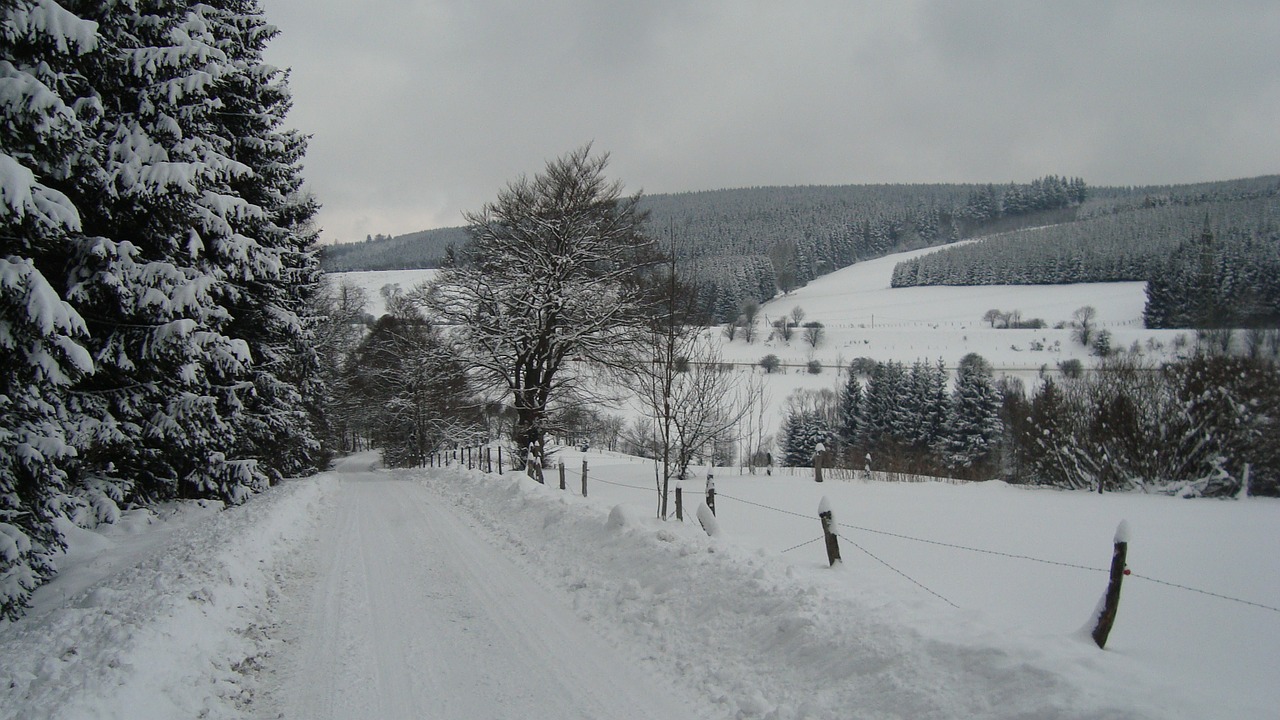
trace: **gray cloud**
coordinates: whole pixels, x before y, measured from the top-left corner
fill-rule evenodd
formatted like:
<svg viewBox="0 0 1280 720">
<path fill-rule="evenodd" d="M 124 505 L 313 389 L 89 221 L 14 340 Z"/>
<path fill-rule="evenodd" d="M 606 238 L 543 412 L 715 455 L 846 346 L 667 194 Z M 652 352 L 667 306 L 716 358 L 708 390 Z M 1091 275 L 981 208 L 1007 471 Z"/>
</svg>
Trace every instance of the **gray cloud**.
<svg viewBox="0 0 1280 720">
<path fill-rule="evenodd" d="M 753 185 L 1026 180 L 1047 173 L 1078 175 L 1095 184 L 1174 183 L 1280 173 L 1280 43 L 1280 4 L 1163 2 L 795 2 L 557 0 L 534 4 L 468 0 L 263 0 L 267 17 L 283 31 L 268 51 L 268 60 L 291 68 L 295 105 L 290 124 L 314 135 L 305 174 L 324 207 L 320 217 L 327 240 L 356 240 L 372 233 L 396 234 L 461 222 L 461 211 L 477 209 L 518 174 L 538 171 L 546 160 L 589 141 L 613 154 L 611 172 L 631 189 L 667 192 Z"/>
</svg>

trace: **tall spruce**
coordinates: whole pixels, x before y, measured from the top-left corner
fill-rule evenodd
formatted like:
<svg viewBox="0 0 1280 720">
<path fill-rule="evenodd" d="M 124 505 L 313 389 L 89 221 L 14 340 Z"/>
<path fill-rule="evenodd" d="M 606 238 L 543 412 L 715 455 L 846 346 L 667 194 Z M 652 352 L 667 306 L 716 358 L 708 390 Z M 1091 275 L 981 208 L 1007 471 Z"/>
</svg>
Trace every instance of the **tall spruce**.
<svg viewBox="0 0 1280 720">
<path fill-rule="evenodd" d="M 6 0 L 0 3 L 0 115 L 5 135 L 0 157 L 2 270 L 0 274 L 0 360 L 15 371 L 4 380 L 0 443 L 5 449 L 0 492 L 2 612 L 18 613 L 30 588 L 53 572 L 46 558 L 61 543 L 53 522 L 59 514 L 84 522 L 113 520 L 122 504 L 183 496 L 241 501 L 273 477 L 312 465 L 316 450 L 304 393 L 313 366 L 309 338 L 297 313 L 315 271 L 307 229 L 315 204 L 297 191 L 304 137 L 276 131 L 289 102 L 284 77 L 261 62 L 262 46 L 274 33 L 262 21 L 256 0 L 152 3 Z"/>
<path fill-rule="evenodd" d="M 992 471 L 1002 431 L 1000 419 L 1001 402 L 992 378 L 991 366 L 979 355 L 971 353 L 960 360 L 952 398 L 952 411 L 948 421 L 947 435 L 942 446 L 948 467 L 967 478 L 983 478 Z"/>
<path fill-rule="evenodd" d="M 81 226 L 80 212 L 58 187 L 77 172 L 85 143 L 85 121 L 96 112 L 91 102 L 81 102 L 86 92 L 80 70 L 84 57 L 100 48 L 95 26 L 51 2 L 4 1 L 0 5 L 0 187 L 0 368 L 0 503 L 0 618 L 17 618 L 27 606 L 31 591 L 54 574 L 53 557 L 63 546 L 55 521 L 73 501 L 65 466 L 76 454 L 68 439 L 67 388 L 94 369 L 92 360 L 82 346 L 87 331 L 83 320 L 62 295 L 62 261 Z"/>
</svg>

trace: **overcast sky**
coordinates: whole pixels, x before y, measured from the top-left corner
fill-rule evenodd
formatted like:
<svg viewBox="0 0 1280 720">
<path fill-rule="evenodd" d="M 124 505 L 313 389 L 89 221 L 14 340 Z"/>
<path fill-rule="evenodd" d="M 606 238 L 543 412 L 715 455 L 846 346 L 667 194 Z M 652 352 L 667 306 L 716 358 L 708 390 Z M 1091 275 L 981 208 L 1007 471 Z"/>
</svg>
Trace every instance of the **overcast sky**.
<svg viewBox="0 0 1280 720">
<path fill-rule="evenodd" d="M 290 69 L 294 103 L 289 125 L 313 135 L 304 174 L 323 207 L 319 219 L 327 243 L 462 224 L 462 211 L 478 209 L 510 181 L 587 142 L 612 155 L 609 173 L 633 190 L 658 193 L 765 185 L 1025 181 L 1048 174 L 1080 176 L 1091 184 L 1166 184 L 1280 173 L 1280 3 L 1275 0 L 1209 2 L 1075 2 L 679 0 L 542 0 L 535 2 L 465 0 L 261 0 L 268 20 L 282 30 L 268 50 L 267 61 Z"/>
</svg>

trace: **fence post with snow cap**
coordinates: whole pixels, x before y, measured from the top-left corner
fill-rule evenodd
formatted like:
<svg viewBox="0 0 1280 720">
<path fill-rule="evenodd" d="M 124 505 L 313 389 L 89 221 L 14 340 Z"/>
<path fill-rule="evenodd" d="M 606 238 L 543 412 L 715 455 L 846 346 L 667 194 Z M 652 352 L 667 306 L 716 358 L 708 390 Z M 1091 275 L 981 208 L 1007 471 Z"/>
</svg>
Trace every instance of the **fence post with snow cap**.
<svg viewBox="0 0 1280 720">
<path fill-rule="evenodd" d="M 838 543 L 838 531 L 830 501 L 827 497 L 822 496 L 819 506 L 819 516 L 823 531 L 829 563 L 831 567 L 841 562 Z"/>
<path fill-rule="evenodd" d="M 826 449 L 824 443 L 818 441 L 814 448 L 813 464 L 814 470 L 814 478 L 815 482 L 823 482 L 823 457 Z"/>
<path fill-rule="evenodd" d="M 1115 619 L 1117 612 L 1123 578 L 1129 572 L 1125 566 L 1129 536 L 1129 529 L 1127 521 L 1120 521 L 1114 537 L 1114 546 L 1109 581 L 1105 594 L 1099 603 L 1095 624 L 1091 636 L 1099 648 L 1104 648 Z"/>
<path fill-rule="evenodd" d="M 705 495 L 705 502 L 713 517 L 716 513 L 715 502 L 715 497 L 716 493 L 715 489 L 714 478 L 709 470 L 707 477 Z"/>
</svg>

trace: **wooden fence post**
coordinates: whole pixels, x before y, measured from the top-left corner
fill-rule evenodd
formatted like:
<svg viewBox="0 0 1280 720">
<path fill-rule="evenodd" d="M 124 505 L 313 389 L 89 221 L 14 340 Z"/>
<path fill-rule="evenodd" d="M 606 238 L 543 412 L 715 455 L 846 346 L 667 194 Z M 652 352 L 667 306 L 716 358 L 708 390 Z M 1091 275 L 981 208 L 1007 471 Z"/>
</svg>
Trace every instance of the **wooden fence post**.
<svg viewBox="0 0 1280 720">
<path fill-rule="evenodd" d="M 561 461 L 558 466 L 559 472 L 559 487 L 562 491 L 566 489 L 565 463 Z"/>
<path fill-rule="evenodd" d="M 716 514 L 715 499 L 715 488 L 713 476 L 709 473 L 707 478 L 706 487 L 706 503 L 713 516 Z"/>
<path fill-rule="evenodd" d="M 677 480 L 675 488 L 675 507 L 677 520 L 682 521 L 683 519 L 683 497 L 681 481 Z"/>
<path fill-rule="evenodd" d="M 813 459 L 814 469 L 814 478 L 815 482 L 823 482 L 823 458 L 825 451 L 825 445 L 821 442 L 817 442 L 814 448 L 814 455 Z"/>
<path fill-rule="evenodd" d="M 829 499 L 823 495 L 819 507 L 819 516 L 823 531 L 830 567 L 842 562 L 838 544 L 837 527 Z"/>
<path fill-rule="evenodd" d="M 1095 625 L 1091 634 L 1093 639 L 1099 648 L 1104 648 L 1115 619 L 1117 612 L 1123 578 L 1128 572 L 1125 567 L 1129 532 L 1127 521 L 1121 521 L 1117 528 L 1114 539 L 1114 547 L 1109 580 L 1105 595 L 1100 603 Z"/>
<path fill-rule="evenodd" d="M 499 444 L 498 451 L 498 474 L 501 475 L 503 474 L 502 448 Z"/>
<path fill-rule="evenodd" d="M 588 460 L 584 457 L 582 464 L 582 471 L 581 475 L 582 487 L 582 496 L 585 498 L 588 494 Z"/>
</svg>

